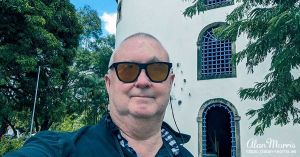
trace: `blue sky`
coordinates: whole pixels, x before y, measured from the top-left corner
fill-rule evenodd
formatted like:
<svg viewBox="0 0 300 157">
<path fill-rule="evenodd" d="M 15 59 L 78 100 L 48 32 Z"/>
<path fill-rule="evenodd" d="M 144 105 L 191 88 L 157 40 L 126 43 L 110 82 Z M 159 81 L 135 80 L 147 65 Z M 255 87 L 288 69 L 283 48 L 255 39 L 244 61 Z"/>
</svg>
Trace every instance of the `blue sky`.
<svg viewBox="0 0 300 157">
<path fill-rule="evenodd" d="M 117 8 L 117 4 L 115 0 L 70 0 L 71 3 L 75 5 L 76 9 L 78 9 L 84 6 L 85 5 L 89 5 L 90 7 L 98 12 L 98 14 L 102 21 L 102 28 L 103 26 L 104 35 L 107 34 L 115 34 L 115 30 L 116 30 L 115 26 L 116 26 Z"/>
</svg>

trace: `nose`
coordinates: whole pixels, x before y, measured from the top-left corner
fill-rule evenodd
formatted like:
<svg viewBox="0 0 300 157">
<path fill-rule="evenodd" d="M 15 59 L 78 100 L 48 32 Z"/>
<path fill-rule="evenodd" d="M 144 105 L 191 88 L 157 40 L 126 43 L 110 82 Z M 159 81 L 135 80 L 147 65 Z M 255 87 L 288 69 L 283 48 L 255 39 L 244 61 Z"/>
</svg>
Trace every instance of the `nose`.
<svg viewBox="0 0 300 157">
<path fill-rule="evenodd" d="M 135 86 L 138 88 L 149 88 L 151 85 L 151 81 L 146 74 L 145 70 L 143 68 L 135 83 Z"/>
</svg>

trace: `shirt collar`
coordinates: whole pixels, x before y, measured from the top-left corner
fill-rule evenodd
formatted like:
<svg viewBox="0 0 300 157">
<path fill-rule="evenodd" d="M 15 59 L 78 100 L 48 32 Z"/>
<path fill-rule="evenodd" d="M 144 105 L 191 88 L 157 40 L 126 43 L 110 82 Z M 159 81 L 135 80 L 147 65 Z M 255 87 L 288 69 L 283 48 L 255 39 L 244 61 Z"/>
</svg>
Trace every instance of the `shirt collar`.
<svg viewBox="0 0 300 157">
<path fill-rule="evenodd" d="M 129 152 L 133 154 L 137 155 L 133 148 L 129 146 L 128 142 L 121 134 L 119 129 L 116 124 L 115 125 L 108 113 L 105 118 L 105 120 L 107 124 L 111 130 L 113 134 L 118 140 L 121 147 L 125 149 Z M 161 131 L 162 139 L 166 142 L 167 142 L 174 156 L 176 156 L 179 154 L 180 150 L 178 144 L 176 140 L 170 132 L 171 132 L 175 130 L 169 130 L 170 126 L 168 124 L 167 126 L 165 122 L 164 123 L 162 126 Z"/>
</svg>

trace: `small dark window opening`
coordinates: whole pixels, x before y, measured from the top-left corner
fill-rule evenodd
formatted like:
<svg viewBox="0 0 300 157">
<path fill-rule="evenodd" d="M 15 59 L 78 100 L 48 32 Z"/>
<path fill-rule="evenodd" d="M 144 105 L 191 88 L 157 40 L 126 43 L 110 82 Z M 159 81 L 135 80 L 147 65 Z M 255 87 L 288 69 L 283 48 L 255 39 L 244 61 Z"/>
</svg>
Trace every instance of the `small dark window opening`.
<svg viewBox="0 0 300 157">
<path fill-rule="evenodd" d="M 232 148 L 231 139 L 231 138 L 230 116 L 227 110 L 222 107 L 215 107 L 207 112 L 206 122 L 207 126 L 206 139 L 207 153 L 208 157 L 209 155 L 219 157 L 231 157 L 231 146 Z"/>
</svg>

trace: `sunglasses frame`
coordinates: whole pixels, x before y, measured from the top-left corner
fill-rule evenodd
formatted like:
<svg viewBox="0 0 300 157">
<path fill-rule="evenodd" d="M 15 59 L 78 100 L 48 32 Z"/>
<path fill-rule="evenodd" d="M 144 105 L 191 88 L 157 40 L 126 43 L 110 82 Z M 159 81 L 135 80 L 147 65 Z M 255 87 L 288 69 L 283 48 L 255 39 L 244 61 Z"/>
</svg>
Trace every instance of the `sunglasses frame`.
<svg viewBox="0 0 300 157">
<path fill-rule="evenodd" d="M 112 64 L 111 65 L 109 68 L 110 69 L 114 68 L 116 72 L 117 76 L 119 80 L 125 83 L 131 83 L 135 82 L 138 78 L 142 70 L 143 69 L 144 69 L 147 76 L 152 82 L 156 83 L 160 83 L 166 80 L 170 74 L 170 71 L 172 67 L 172 63 L 168 62 L 157 62 L 145 63 L 129 62 L 116 62 Z M 125 63 L 133 64 L 137 65 L 139 68 L 138 74 L 135 79 L 132 80 L 134 81 L 125 81 L 121 79 L 120 80 L 119 74 L 117 68 L 119 64 L 125 64 L 123 63 L 127 64 Z M 156 64 L 157 63 L 162 64 L 166 64 L 168 67 L 168 71 L 166 76 L 163 80 L 159 81 L 155 81 L 150 77 L 148 72 L 147 67 L 148 66 L 152 64 Z"/>
</svg>

